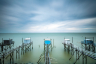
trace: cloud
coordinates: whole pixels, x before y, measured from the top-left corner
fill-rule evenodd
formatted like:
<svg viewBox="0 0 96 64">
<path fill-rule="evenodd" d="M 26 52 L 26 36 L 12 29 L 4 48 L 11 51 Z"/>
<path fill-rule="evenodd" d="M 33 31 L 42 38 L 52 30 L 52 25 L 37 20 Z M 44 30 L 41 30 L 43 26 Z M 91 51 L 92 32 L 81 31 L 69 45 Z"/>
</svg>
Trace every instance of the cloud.
<svg viewBox="0 0 96 64">
<path fill-rule="evenodd" d="M 11 32 L 9 31 L 18 32 L 69 32 L 67 31 L 72 32 L 81 32 L 85 31 L 86 32 L 96 32 L 96 28 L 95 30 L 96 24 L 96 5 L 95 0 L 89 1 L 90 0 L 86 1 L 79 1 L 75 0 L 71 1 L 65 0 L 39 0 L 41 1 L 37 0 L 31 0 L 25 1 L 27 0 L 21 1 L 16 1 L 18 0 L 14 1 L 12 0 L 4 2 L 6 1 L 4 0 L 5 1 L 1 1 L 0 8 L 1 6 L 0 12 L 1 10 L 0 15 L 0 29 L 2 32 L 6 31 Z M 6 2 L 6 6 L 5 4 Z"/>
<path fill-rule="evenodd" d="M 30 23 L 26 25 L 25 24 L 25 29 L 22 30 L 25 32 L 89 32 L 96 31 L 96 27 L 95 29 L 96 26 L 92 27 L 88 24 L 91 24 L 92 22 L 96 22 L 96 21 L 94 21 L 96 18 L 89 18 L 87 19 L 74 20 L 70 21 L 58 21 L 50 23 L 46 23 L 38 24 L 38 23 L 34 25 L 35 24 Z M 20 31 L 22 31 L 21 29 Z M 96 24 L 95 23 L 95 25 L 96 25 Z M 88 25 L 90 26 L 87 26 Z M 82 27 L 83 26 L 85 27 Z"/>
<path fill-rule="evenodd" d="M 49 20 L 47 19 L 52 20 L 52 16 L 53 18 L 56 17 L 57 17 L 61 14 L 59 12 L 53 9 L 52 9 L 45 7 L 37 7 L 37 10 L 31 12 L 37 14 L 36 16 L 29 18 L 32 20 L 40 21 L 44 21 L 47 20 L 47 21 Z"/>
<path fill-rule="evenodd" d="M 44 23 L 46 24 L 35 25 L 35 26 L 31 24 L 26 25 L 24 31 L 23 29 L 24 33 L 25 31 L 32 32 L 47 32 L 45 31 L 52 32 L 58 30 L 60 26 L 61 26 L 65 25 L 60 22 L 57 22 L 52 24 L 50 23 L 48 24 Z M 23 30 L 19 30 L 21 31 Z M 55 30 L 54 31 L 54 29 L 55 29 Z"/>
</svg>

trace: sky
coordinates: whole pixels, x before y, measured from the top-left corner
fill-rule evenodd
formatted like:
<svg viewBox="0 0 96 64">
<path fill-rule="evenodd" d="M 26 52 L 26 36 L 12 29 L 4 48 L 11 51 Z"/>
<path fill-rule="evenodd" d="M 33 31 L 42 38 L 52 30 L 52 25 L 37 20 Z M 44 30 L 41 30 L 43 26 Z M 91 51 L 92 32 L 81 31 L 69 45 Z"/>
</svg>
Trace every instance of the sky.
<svg viewBox="0 0 96 64">
<path fill-rule="evenodd" d="M 60 33 L 73 32 L 78 33 L 76 32 L 92 33 L 96 33 L 96 0 L 0 0 L 0 33 Z"/>
</svg>

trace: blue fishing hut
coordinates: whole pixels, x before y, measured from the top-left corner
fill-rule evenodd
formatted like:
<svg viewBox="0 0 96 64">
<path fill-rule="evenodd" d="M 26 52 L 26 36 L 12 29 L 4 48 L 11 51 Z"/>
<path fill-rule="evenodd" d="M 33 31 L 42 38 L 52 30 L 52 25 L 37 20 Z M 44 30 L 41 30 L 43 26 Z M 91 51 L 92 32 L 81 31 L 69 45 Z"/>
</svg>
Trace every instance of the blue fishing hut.
<svg viewBox="0 0 96 64">
<path fill-rule="evenodd" d="M 49 39 L 44 39 L 44 43 L 46 46 L 46 44 L 50 45 L 51 44 L 51 40 Z"/>
<path fill-rule="evenodd" d="M 52 48 L 51 39 L 44 39 L 44 56 L 45 64 L 51 64 L 50 60 L 49 51 L 49 50 L 51 46 L 51 50 L 52 52 Z"/>
<path fill-rule="evenodd" d="M 90 44 L 89 45 L 93 44 L 93 41 L 90 39 L 85 39 L 85 40 L 80 42 L 83 44 L 88 44 L 86 45 Z"/>
<path fill-rule="evenodd" d="M 94 42 L 94 37 L 87 37 L 88 38 L 90 39 L 86 39 L 86 37 L 85 37 L 84 41 L 81 41 L 82 46 L 86 48 L 85 49 L 85 50 L 89 50 L 90 51 L 95 52 L 96 44 Z M 85 45 L 86 46 L 84 46 L 84 45 Z"/>
</svg>

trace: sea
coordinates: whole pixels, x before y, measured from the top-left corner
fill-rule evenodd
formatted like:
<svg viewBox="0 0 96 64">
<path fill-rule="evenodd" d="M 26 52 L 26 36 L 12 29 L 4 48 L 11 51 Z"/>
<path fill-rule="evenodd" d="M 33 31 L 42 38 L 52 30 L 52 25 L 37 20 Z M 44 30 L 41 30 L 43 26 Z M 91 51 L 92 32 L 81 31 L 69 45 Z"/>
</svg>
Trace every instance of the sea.
<svg viewBox="0 0 96 64">
<path fill-rule="evenodd" d="M 85 38 L 88 39 L 94 40 L 94 43 L 96 43 L 96 33 L 0 33 L 0 43 L 2 43 L 2 39 L 5 40 L 12 39 L 15 43 L 14 42 L 14 47 L 12 48 L 15 48 L 21 45 L 22 43 L 22 37 L 24 41 L 25 38 L 31 38 L 31 40 L 33 43 L 33 49 L 31 51 L 27 51 L 24 55 L 20 55 L 20 58 L 16 59 L 16 54 L 14 51 L 14 63 L 20 64 L 19 63 L 25 64 L 23 63 L 28 64 L 37 64 L 38 60 L 39 60 L 40 56 L 44 51 L 44 39 L 48 38 L 52 39 L 52 52 L 50 49 L 49 53 L 50 51 L 51 64 L 73 64 L 76 60 L 76 53 L 74 53 L 73 57 L 71 54 L 71 50 L 69 53 L 68 51 L 64 49 L 64 45 L 62 43 L 64 42 L 64 38 L 66 39 L 70 39 L 70 42 L 77 46 L 82 48 L 81 41 L 84 41 Z M 96 64 L 96 60 L 93 59 L 89 57 L 87 57 L 87 64 Z M 82 64 L 83 62 L 82 56 L 80 56 L 79 60 L 77 60 L 76 64 Z M 5 64 L 10 64 L 10 58 L 6 58 L 8 59 L 5 59 Z M 44 59 L 42 59 L 42 61 L 38 64 L 44 64 Z M 68 59 L 72 56 L 71 60 Z M 84 61 L 86 61 L 85 58 Z M 73 42 L 72 40 L 73 37 Z M 95 48 L 96 50 L 96 47 Z"/>
</svg>

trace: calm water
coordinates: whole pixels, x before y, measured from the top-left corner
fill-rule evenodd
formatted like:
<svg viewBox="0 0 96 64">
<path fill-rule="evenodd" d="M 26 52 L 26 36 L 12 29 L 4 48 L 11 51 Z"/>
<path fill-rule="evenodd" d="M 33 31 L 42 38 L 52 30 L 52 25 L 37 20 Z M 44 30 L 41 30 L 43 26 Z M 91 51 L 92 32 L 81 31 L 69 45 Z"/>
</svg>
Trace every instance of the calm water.
<svg viewBox="0 0 96 64">
<path fill-rule="evenodd" d="M 85 38 L 86 37 L 92 39 L 92 37 L 94 37 L 94 41 L 96 44 L 96 33 L 3 33 L 1 34 L 0 35 L 0 44 L 2 41 L 2 37 L 5 41 L 5 39 L 9 39 L 10 38 L 14 40 L 12 41 L 15 41 L 14 49 L 17 45 L 18 47 L 21 43 L 22 45 L 22 38 L 26 38 L 31 37 L 31 41 L 33 41 L 33 50 L 30 51 L 21 56 L 20 59 L 14 61 L 17 62 L 24 63 L 28 63 L 30 62 L 34 64 L 37 64 L 37 62 L 42 52 L 43 54 L 44 48 L 44 38 L 51 38 L 52 40 L 52 44 L 53 42 L 53 38 L 54 40 L 54 44 L 55 48 L 53 48 L 52 53 L 50 50 L 50 57 L 52 58 L 51 63 L 54 64 L 72 64 L 74 63 L 76 58 L 75 59 L 75 54 L 69 62 L 69 58 L 71 57 L 71 54 L 64 50 L 64 45 L 63 47 L 62 43 L 64 40 L 64 38 L 69 39 L 70 39 L 72 43 L 72 38 L 73 36 L 73 43 L 78 46 L 81 47 L 81 46 L 80 42 L 84 40 Z M 96 60 L 94 60 L 88 57 L 88 64 L 95 64 L 96 62 Z M 76 64 L 82 64 L 82 56 L 77 62 Z M 9 61 L 8 59 L 7 61 Z"/>
</svg>

